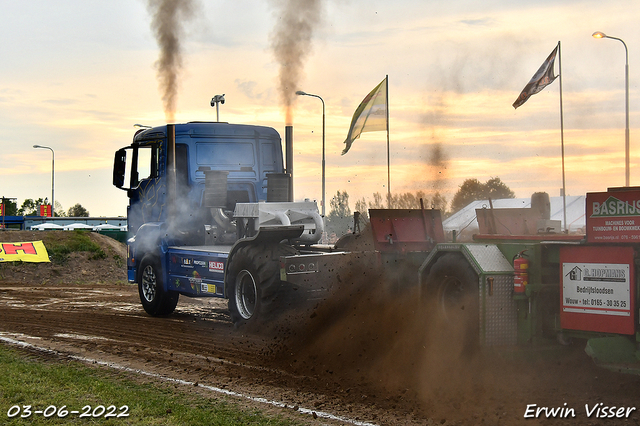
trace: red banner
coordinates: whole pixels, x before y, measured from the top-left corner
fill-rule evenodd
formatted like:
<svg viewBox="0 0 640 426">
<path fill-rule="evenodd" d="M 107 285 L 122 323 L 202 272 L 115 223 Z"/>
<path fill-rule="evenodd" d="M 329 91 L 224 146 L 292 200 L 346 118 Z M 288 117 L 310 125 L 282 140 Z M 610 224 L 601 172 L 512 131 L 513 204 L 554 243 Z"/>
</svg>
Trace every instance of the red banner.
<svg viewBox="0 0 640 426">
<path fill-rule="evenodd" d="M 46 217 L 50 217 L 52 216 L 52 212 L 51 205 L 40 205 L 40 216 Z"/>
</svg>

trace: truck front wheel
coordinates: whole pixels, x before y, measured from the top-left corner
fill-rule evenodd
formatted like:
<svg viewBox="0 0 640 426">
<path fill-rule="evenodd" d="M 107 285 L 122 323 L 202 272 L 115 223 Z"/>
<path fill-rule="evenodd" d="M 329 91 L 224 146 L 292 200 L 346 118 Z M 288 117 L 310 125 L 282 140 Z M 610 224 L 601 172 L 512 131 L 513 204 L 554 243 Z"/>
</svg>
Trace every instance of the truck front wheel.
<svg viewBox="0 0 640 426">
<path fill-rule="evenodd" d="M 179 295 L 177 292 L 168 292 L 164 290 L 163 281 L 163 276 L 160 261 L 157 256 L 148 254 L 144 256 L 140 264 L 138 278 L 138 285 L 140 301 L 144 309 L 148 314 L 153 316 L 166 315 L 170 314 L 174 311 L 178 301 Z"/>
<path fill-rule="evenodd" d="M 266 323 L 277 315 L 280 297 L 284 290 L 279 276 L 279 256 L 293 254 L 297 251 L 290 246 L 282 244 L 258 244 L 245 246 L 238 249 L 229 262 L 226 280 L 229 308 L 231 319 L 236 326 L 262 323 Z"/>
</svg>

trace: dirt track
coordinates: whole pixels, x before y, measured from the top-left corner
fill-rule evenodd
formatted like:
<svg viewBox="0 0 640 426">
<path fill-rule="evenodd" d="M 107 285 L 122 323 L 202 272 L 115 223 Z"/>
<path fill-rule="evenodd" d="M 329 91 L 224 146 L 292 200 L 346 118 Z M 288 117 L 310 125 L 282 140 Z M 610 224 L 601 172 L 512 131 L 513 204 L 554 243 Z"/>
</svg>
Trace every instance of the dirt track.
<svg viewBox="0 0 640 426">
<path fill-rule="evenodd" d="M 640 411 L 632 411 L 629 419 L 601 419 L 585 415 L 585 404 L 640 408 L 640 377 L 610 372 L 595 366 L 582 350 L 582 343 L 565 349 L 561 354 L 541 356 L 531 360 L 487 353 L 460 360 L 438 351 L 436 342 L 428 343 L 419 336 L 425 325 L 411 307 L 416 298 L 399 296 L 391 305 L 387 296 L 362 296 L 354 303 L 335 305 L 341 311 L 323 310 L 304 326 L 270 337 L 252 334 L 234 328 L 229 320 L 225 300 L 181 298 L 175 314 L 166 318 L 151 318 L 140 308 L 136 287 L 127 284 L 51 283 L 20 281 L 5 278 L 0 284 L 0 335 L 87 358 L 97 359 L 285 403 L 290 407 L 304 407 L 377 424 L 530 424 L 557 425 L 640 424 Z M 528 404 L 544 407 L 566 407 L 575 409 L 576 418 L 523 419 Z M 307 415 L 301 420 L 314 424 L 336 423 Z"/>
<path fill-rule="evenodd" d="M 576 419 L 528 420 L 529 424 L 599 424 L 600 420 L 586 418 L 583 405 L 603 402 L 607 405 L 635 407 L 639 402 L 640 381 L 637 377 L 612 373 L 595 367 L 580 349 L 569 351 L 559 360 L 530 362 L 483 359 L 473 361 L 471 366 L 458 366 L 464 374 L 447 373 L 447 380 L 424 371 L 425 365 L 414 364 L 416 378 L 431 376 L 432 384 L 402 383 L 403 374 L 398 374 L 396 382 L 390 381 L 389 372 L 398 371 L 395 367 L 380 372 L 385 381 L 377 381 L 369 368 L 385 368 L 385 350 L 377 351 L 381 358 L 360 362 L 360 371 L 353 365 L 348 345 L 337 348 L 339 336 L 322 351 L 323 345 L 313 339 L 312 352 L 306 344 L 294 349 L 293 339 L 268 339 L 236 331 L 228 320 L 225 303 L 215 299 L 182 299 L 176 314 L 168 318 L 150 318 L 139 307 L 135 287 L 128 285 L 103 285 L 43 286 L 5 283 L 0 286 L 0 334 L 64 352 L 102 360 L 266 398 L 381 424 L 424 424 L 430 419 L 448 424 L 512 424 L 521 422 L 527 405 L 575 407 Z M 638 424 L 640 413 L 633 413 L 627 424 Z M 410 358 L 407 353 L 397 353 L 397 362 Z M 371 348 L 367 341 L 375 336 L 365 336 L 362 345 Z M 444 366 L 433 364 L 439 371 Z"/>
</svg>

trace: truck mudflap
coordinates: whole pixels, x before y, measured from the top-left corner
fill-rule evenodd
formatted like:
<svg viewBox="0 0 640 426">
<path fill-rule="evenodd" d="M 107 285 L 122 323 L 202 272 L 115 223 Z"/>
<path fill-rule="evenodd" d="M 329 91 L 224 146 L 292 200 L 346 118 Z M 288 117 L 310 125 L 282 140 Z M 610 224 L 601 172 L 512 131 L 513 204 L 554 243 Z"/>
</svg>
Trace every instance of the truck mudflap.
<svg viewBox="0 0 640 426">
<path fill-rule="evenodd" d="M 280 261 L 280 280 L 289 284 L 298 294 L 300 298 L 310 302 L 322 302 L 337 292 L 341 283 L 347 283 L 346 277 L 353 273 L 362 274 L 362 271 L 375 267 L 378 260 L 377 252 L 327 252 L 325 253 L 302 254 L 293 256 L 281 256 Z"/>
<path fill-rule="evenodd" d="M 471 243 L 453 243 L 449 244 L 438 244 L 425 260 L 419 269 L 421 298 L 426 299 L 431 295 L 437 293 L 437 289 L 429 287 L 428 279 L 430 271 L 437 264 L 438 260 L 447 254 L 452 253 L 457 256 L 460 267 L 464 267 L 465 263 L 471 266 L 477 277 L 479 326 L 480 345 L 486 346 L 516 345 L 518 341 L 518 315 L 517 302 L 513 296 L 513 277 L 514 269 L 496 245 Z"/>
</svg>

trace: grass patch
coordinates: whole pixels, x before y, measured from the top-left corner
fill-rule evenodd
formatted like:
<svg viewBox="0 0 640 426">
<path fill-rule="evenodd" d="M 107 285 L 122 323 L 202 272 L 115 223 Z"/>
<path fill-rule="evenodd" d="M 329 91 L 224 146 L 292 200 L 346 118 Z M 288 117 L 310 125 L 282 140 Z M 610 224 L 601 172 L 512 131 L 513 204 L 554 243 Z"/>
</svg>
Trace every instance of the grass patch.
<svg viewBox="0 0 640 426">
<path fill-rule="evenodd" d="M 48 253 L 51 259 L 54 263 L 63 264 L 67 261 L 70 253 L 77 252 L 86 252 L 90 253 L 89 260 L 105 259 L 107 256 L 103 249 L 96 243 L 91 240 L 87 232 L 78 230 L 74 231 L 71 231 L 70 238 L 63 242 L 53 241 L 45 241 L 45 245 Z"/>
<path fill-rule="evenodd" d="M 11 425 L 91 424 L 138 425 L 220 425 L 290 426 L 300 424 L 278 417 L 268 417 L 257 411 L 242 410 L 233 404 L 174 389 L 153 384 L 140 384 L 126 378 L 125 374 L 117 374 L 99 369 L 92 369 L 75 362 L 48 362 L 23 356 L 22 352 L 0 345 L 0 423 Z M 84 406 L 90 406 L 92 411 L 101 405 L 105 407 L 115 406 L 114 414 L 123 412 L 122 406 L 128 406 L 128 417 L 116 418 L 105 418 L 104 414 L 96 417 L 80 418 L 78 414 L 69 414 L 61 419 L 55 415 L 45 419 L 44 414 L 32 414 L 37 410 L 47 411 L 48 407 L 55 406 L 58 410 L 65 405 L 67 411 L 78 410 L 82 414 Z M 31 415 L 24 419 L 20 418 L 26 405 L 31 406 Z M 19 411 L 14 406 L 20 406 L 19 415 L 10 418 L 8 413 L 15 414 Z"/>
<path fill-rule="evenodd" d="M 114 262 L 115 260 L 116 267 L 121 268 L 127 265 L 125 261 L 121 256 L 117 254 L 113 254 Z"/>
</svg>

